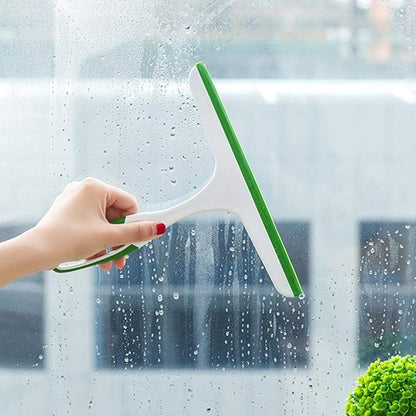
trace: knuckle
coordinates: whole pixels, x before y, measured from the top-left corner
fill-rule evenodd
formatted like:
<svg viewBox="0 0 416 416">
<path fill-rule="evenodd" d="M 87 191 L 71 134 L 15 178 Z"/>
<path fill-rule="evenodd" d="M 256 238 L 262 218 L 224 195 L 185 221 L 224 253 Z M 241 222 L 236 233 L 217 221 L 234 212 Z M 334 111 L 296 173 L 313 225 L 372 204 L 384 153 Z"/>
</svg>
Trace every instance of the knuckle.
<svg viewBox="0 0 416 416">
<path fill-rule="evenodd" d="M 136 241 L 142 241 L 143 239 L 143 233 L 140 226 L 136 227 L 135 228 L 132 234 L 133 234 L 133 239 Z"/>
<path fill-rule="evenodd" d="M 98 182 L 95 178 L 91 177 L 86 177 L 88 178 L 83 179 L 81 183 L 81 184 L 83 187 L 96 186 Z"/>
<path fill-rule="evenodd" d="M 131 239 L 135 241 L 143 241 L 145 238 L 145 234 L 141 226 L 137 226 L 131 229 Z"/>
<path fill-rule="evenodd" d="M 65 187 L 63 191 L 64 192 L 72 191 L 74 189 L 79 185 L 79 182 L 75 181 L 71 181 L 73 182 L 68 183 Z"/>
<path fill-rule="evenodd" d="M 101 182 L 94 178 L 90 177 L 83 179 L 81 183 L 79 184 L 80 190 L 86 192 L 86 193 L 90 193 L 95 190 L 99 189 L 100 187 Z"/>
<path fill-rule="evenodd" d="M 137 241 L 145 241 L 150 239 L 152 235 L 151 228 L 151 226 L 147 224 L 139 224 L 138 228 L 137 226 L 136 229 L 136 233 Z"/>
</svg>

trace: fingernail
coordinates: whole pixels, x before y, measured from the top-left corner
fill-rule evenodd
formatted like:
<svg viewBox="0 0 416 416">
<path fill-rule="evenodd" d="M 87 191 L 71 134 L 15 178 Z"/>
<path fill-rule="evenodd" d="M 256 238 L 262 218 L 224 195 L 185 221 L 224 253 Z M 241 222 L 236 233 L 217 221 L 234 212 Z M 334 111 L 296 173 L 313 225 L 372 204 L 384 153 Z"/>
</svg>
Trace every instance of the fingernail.
<svg viewBox="0 0 416 416">
<path fill-rule="evenodd" d="M 166 229 L 166 225 L 163 223 L 159 223 L 154 226 L 155 232 L 156 235 L 160 235 L 165 233 Z"/>
</svg>

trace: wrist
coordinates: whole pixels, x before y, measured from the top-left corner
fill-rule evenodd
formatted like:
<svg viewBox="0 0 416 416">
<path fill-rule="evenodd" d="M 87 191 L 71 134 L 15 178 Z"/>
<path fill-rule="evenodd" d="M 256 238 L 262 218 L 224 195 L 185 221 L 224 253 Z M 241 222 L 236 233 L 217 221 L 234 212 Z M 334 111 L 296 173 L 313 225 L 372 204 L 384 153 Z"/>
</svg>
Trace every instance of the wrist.
<svg viewBox="0 0 416 416">
<path fill-rule="evenodd" d="M 35 272 L 43 270 L 49 270 L 55 267 L 59 263 L 52 258 L 53 251 L 49 246 L 49 242 L 45 235 L 40 227 L 36 226 L 17 237 L 19 249 L 27 257 L 28 265 L 34 270 L 31 272 Z"/>
<path fill-rule="evenodd" d="M 48 268 L 48 266 L 44 261 L 46 252 L 42 244 L 38 243 L 37 233 L 32 229 L 12 239 L 0 243 L 0 288 L 20 278 Z"/>
</svg>

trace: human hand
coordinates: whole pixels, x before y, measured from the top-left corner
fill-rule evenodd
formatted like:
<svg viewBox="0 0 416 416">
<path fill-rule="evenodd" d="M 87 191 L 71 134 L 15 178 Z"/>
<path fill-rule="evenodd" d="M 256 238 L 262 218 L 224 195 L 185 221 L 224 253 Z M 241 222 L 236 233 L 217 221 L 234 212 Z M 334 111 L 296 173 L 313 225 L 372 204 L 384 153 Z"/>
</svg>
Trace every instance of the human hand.
<svg viewBox="0 0 416 416">
<path fill-rule="evenodd" d="M 159 236 L 165 232 L 166 228 L 164 224 L 153 222 L 143 222 L 128 224 L 111 224 L 110 221 L 120 217 L 136 213 L 139 209 L 136 199 L 127 192 L 92 178 L 87 178 L 80 182 L 71 182 L 57 198 L 49 210 L 39 223 L 31 231 L 35 234 L 39 244 L 45 254 L 44 259 L 43 269 L 53 269 L 60 263 L 96 257 L 106 253 L 107 248 L 119 246 L 140 241 L 147 241 Z M 124 257 L 113 261 L 114 266 L 118 268 L 124 268 L 126 260 Z M 98 265 L 104 270 L 111 270 L 111 262 Z"/>
</svg>

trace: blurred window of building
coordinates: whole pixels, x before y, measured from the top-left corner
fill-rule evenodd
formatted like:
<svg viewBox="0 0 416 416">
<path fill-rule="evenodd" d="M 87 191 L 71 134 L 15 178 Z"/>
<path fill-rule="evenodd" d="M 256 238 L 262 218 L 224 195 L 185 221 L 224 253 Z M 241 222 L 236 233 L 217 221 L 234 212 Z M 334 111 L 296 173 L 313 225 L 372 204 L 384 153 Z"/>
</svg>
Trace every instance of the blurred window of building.
<svg viewBox="0 0 416 416">
<path fill-rule="evenodd" d="M 0 290 L 0 367 L 15 369 L 30 368 L 44 369 L 44 289 L 42 273 L 37 273 L 12 283 Z M 1 226 L 0 231 L 0 242 L 8 239 L 28 228 L 23 226 Z M 16 253 L 16 256 L 24 256 L 26 253 Z"/>
<path fill-rule="evenodd" d="M 416 312 L 414 283 L 416 278 L 416 228 L 414 223 L 394 222 L 364 222 L 360 224 L 361 247 L 359 333 L 358 348 L 360 364 L 367 365 L 378 358 L 385 359 L 398 354 L 403 355 L 416 353 L 416 322 L 414 317 Z"/>
<path fill-rule="evenodd" d="M 97 286 L 99 301 L 97 305 L 97 368 L 151 368 L 155 367 L 172 368 L 274 368 L 308 366 L 308 326 L 309 308 L 308 301 L 284 298 L 275 291 L 242 224 L 236 221 L 220 220 L 206 225 L 208 231 L 203 233 L 196 224 L 189 222 L 180 223 L 171 227 L 168 235 L 141 249 L 136 260 L 130 259 L 127 269 L 119 273 L 112 271 L 108 279 L 100 279 Z M 305 291 L 308 287 L 309 227 L 307 223 L 281 223 L 279 229 L 301 279 Z M 203 241 L 210 236 L 213 241 Z"/>
</svg>

